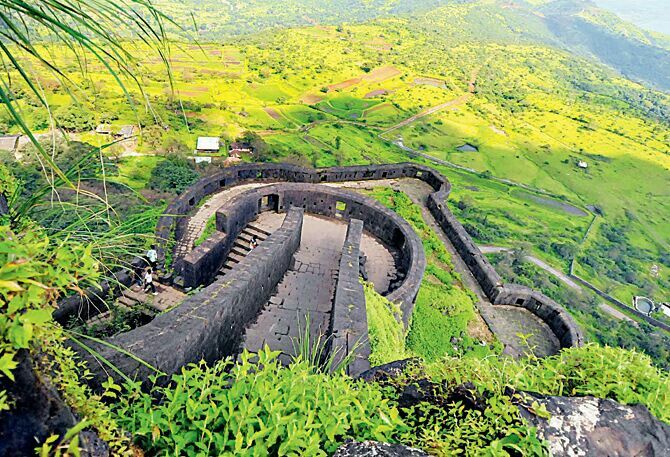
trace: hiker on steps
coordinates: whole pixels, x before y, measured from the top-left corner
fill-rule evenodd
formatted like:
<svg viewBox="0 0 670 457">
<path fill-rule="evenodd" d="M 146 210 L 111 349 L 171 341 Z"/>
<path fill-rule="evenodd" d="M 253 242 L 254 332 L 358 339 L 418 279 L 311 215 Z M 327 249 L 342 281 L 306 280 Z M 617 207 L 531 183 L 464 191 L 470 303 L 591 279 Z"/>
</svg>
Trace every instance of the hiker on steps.
<svg viewBox="0 0 670 457">
<path fill-rule="evenodd" d="M 145 271 L 144 278 L 144 292 L 147 292 L 150 288 L 153 294 L 153 295 L 157 295 L 158 293 L 155 285 L 153 281 L 152 269 L 148 267 Z"/>
<path fill-rule="evenodd" d="M 255 236 L 252 236 L 250 243 L 250 250 L 251 250 L 255 249 L 258 245 L 258 244 L 257 240 Z"/>
</svg>

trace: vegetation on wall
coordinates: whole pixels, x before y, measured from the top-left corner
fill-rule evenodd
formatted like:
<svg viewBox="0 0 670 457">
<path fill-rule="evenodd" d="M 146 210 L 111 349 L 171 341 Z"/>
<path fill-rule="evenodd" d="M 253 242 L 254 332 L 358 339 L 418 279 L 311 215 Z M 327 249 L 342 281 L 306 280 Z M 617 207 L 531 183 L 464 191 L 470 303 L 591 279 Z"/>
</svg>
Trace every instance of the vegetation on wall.
<svg viewBox="0 0 670 457">
<path fill-rule="evenodd" d="M 376 292 L 373 285 L 365 282 L 364 287 L 366 308 L 368 324 L 368 335 L 371 352 L 369 359 L 371 366 L 376 366 L 407 358 L 411 355 L 405 346 L 405 331 L 402 322 L 402 313 L 398 305 L 391 302 Z"/>
</svg>

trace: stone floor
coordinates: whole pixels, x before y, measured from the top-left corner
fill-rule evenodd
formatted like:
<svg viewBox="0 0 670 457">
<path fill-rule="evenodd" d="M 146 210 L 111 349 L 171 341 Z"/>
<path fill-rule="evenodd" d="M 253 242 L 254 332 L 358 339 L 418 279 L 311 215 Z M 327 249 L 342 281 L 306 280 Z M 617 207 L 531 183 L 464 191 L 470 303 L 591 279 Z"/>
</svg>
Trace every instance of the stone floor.
<svg viewBox="0 0 670 457">
<path fill-rule="evenodd" d="M 346 235 L 347 225 L 342 222 L 305 214 L 304 218 L 301 245 L 295 256 L 295 261 L 278 286 L 276 292 L 270 299 L 257 319 L 247 330 L 243 347 L 252 352 L 258 352 L 266 343 L 271 349 L 283 352 L 280 359 L 287 363 L 297 351 L 298 345 L 305 330 L 306 320 L 309 319 L 310 333 L 310 341 L 314 342 L 319 335 L 327 334 L 332 304 L 343 243 Z"/>
</svg>

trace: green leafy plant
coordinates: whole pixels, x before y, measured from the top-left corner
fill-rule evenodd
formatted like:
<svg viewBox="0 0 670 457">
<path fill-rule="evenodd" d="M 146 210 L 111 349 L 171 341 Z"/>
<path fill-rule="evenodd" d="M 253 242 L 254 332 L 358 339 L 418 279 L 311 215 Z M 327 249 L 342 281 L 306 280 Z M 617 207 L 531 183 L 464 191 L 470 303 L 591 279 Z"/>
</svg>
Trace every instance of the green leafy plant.
<svg viewBox="0 0 670 457">
<path fill-rule="evenodd" d="M 387 441 L 404 426 L 396 411 L 375 386 L 353 381 L 341 373 L 332 375 L 313 370 L 311 363 L 299 359 L 284 369 L 277 359 L 279 352 L 272 352 L 267 347 L 258 354 L 242 353 L 234 366 L 230 361 L 222 361 L 209 368 L 203 363 L 183 368 L 167 387 L 154 387 L 150 394 L 133 389 L 127 400 L 116 404 L 116 417 L 135 437 L 138 444 L 151 454 L 200 455 L 305 455 L 324 456 L 333 452 L 345 439 Z"/>
</svg>

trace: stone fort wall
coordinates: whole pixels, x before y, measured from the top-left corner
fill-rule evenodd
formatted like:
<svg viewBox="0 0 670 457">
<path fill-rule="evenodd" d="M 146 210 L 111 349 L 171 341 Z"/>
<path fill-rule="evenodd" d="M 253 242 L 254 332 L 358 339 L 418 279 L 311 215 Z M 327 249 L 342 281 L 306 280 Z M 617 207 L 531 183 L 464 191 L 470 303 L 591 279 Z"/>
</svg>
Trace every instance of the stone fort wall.
<svg viewBox="0 0 670 457">
<path fill-rule="evenodd" d="M 272 210 L 284 212 L 293 207 L 301 208 L 306 212 L 348 221 L 357 220 L 362 221 L 366 230 L 385 243 L 399 251 L 398 273 L 404 276 L 401 284 L 387 295 L 388 299 L 400 305 L 405 326 L 409 325 L 416 296 L 420 287 L 426 265 L 425 256 L 421 240 L 408 223 L 398 215 L 375 200 L 357 193 L 333 187 L 299 183 L 279 183 L 247 191 L 237 196 L 219 209 L 216 214 L 218 232 L 211 238 L 186 256 L 180 266 L 184 286 L 193 287 L 213 280 L 221 266 L 235 239 L 248 223 L 256 218 L 261 211 Z"/>
<path fill-rule="evenodd" d="M 129 377 L 144 381 L 155 372 L 145 364 L 138 362 L 138 358 L 168 375 L 178 372 L 183 366 L 204 360 L 210 363 L 237 353 L 247 326 L 254 320 L 290 266 L 294 255 L 300 244 L 303 218 L 303 209 L 293 207 L 287 214 L 282 226 L 252 251 L 223 278 L 212 284 L 196 295 L 189 297 L 179 306 L 157 317 L 148 324 L 108 339 L 107 344 L 91 343 L 92 348 Z M 80 347 L 74 347 L 87 361 L 94 376 L 90 384 L 97 389 L 108 378 L 100 363 Z M 110 370 L 109 375 L 118 376 Z M 109 346 L 121 348 L 123 352 Z M 131 358 L 128 353 L 137 356 Z"/>
<path fill-rule="evenodd" d="M 448 208 L 446 203 L 452 187 L 447 179 L 434 169 L 417 164 L 403 163 L 399 164 L 338 167 L 314 170 L 287 164 L 250 164 L 226 168 L 211 176 L 204 178 L 190 188 L 170 205 L 163 216 L 159 220 L 156 232 L 158 239 L 162 241 L 160 254 L 164 254 L 167 243 L 173 233 L 179 238 L 179 229 L 176 216 L 185 216 L 196 206 L 201 199 L 223 188 L 249 182 L 280 182 L 317 183 L 404 178 L 417 178 L 428 184 L 436 191 L 429 196 L 428 207 L 493 304 L 514 305 L 524 307 L 547 323 L 557 336 L 563 347 L 581 346 L 585 340 L 581 331 L 572 318 L 561 306 L 541 293 L 519 285 L 505 284 L 490 263 L 478 248 L 472 239 Z M 350 215 L 356 219 L 361 215 Z"/>
<path fill-rule="evenodd" d="M 366 304 L 363 286 L 360 281 L 360 245 L 364 227 L 363 220 L 352 219 L 349 224 L 345 241 L 343 247 L 331 316 L 331 325 L 330 330 L 331 340 L 330 352 L 336 361 L 334 368 L 346 357 L 350 356 L 351 360 L 347 367 L 347 373 L 353 378 L 370 369 L 369 357 L 370 350 Z"/>
</svg>

